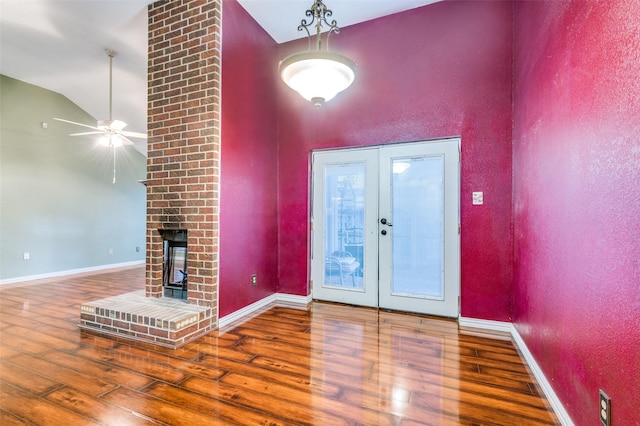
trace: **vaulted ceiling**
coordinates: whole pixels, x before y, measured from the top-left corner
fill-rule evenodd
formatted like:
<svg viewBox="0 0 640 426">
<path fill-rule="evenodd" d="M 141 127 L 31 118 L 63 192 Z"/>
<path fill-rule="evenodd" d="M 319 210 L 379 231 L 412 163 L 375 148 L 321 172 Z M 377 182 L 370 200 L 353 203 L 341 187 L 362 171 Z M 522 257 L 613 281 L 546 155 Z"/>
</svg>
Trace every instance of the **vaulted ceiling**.
<svg viewBox="0 0 640 426">
<path fill-rule="evenodd" d="M 118 52 L 113 62 L 113 118 L 128 122 L 127 130 L 146 133 L 147 80 L 147 5 L 153 2 L 146 0 L 27 0 L 0 0 L 0 73 L 62 94 L 100 121 L 109 117 L 109 61 L 103 49 L 109 48 Z M 237 0 L 278 44 L 304 36 L 296 28 L 312 4 L 312 0 Z M 333 17 L 342 28 L 357 23 L 432 3 L 438 0 L 324 0 L 327 7 L 333 11 Z M 146 154 L 146 142 L 136 139 L 136 148 Z"/>
</svg>

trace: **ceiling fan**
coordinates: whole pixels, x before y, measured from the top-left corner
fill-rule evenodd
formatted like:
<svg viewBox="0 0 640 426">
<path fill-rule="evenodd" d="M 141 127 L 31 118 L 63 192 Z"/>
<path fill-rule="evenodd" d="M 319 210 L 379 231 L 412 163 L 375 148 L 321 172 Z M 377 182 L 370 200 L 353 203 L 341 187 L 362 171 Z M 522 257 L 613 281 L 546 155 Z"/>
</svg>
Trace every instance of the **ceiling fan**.
<svg viewBox="0 0 640 426">
<path fill-rule="evenodd" d="M 148 134 L 144 133 L 123 130 L 127 125 L 124 121 L 118 120 L 113 120 L 112 113 L 112 101 L 113 97 L 112 78 L 112 67 L 113 57 L 117 54 L 114 50 L 106 48 L 105 52 L 109 58 L 109 120 L 98 120 L 96 126 L 89 125 L 59 118 L 53 118 L 55 120 L 92 129 L 91 131 L 70 134 L 69 136 L 102 135 L 99 141 L 101 145 L 113 148 L 114 169 L 113 178 L 113 184 L 116 180 L 116 148 L 125 145 L 133 145 L 133 142 L 128 138 L 139 138 L 146 139 Z"/>
</svg>

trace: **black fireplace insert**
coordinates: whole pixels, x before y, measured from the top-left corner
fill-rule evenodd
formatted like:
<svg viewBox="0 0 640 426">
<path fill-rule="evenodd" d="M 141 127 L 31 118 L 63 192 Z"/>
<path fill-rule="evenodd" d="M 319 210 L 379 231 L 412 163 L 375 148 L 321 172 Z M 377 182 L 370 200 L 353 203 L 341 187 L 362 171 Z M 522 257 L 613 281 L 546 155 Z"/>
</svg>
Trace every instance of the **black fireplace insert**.
<svg viewBox="0 0 640 426">
<path fill-rule="evenodd" d="M 163 296 L 181 299 L 187 299 L 187 230 L 164 230 L 161 231 L 164 242 L 163 284 Z"/>
</svg>

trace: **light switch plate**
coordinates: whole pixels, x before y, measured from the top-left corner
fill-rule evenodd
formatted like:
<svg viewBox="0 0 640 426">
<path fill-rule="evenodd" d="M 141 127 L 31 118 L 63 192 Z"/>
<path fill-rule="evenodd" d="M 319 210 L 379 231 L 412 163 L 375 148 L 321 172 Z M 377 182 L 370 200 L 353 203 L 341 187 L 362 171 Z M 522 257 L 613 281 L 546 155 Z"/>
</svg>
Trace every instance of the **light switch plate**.
<svg viewBox="0 0 640 426">
<path fill-rule="evenodd" d="M 473 192 L 472 195 L 472 204 L 475 205 L 482 205 L 483 203 L 483 192 Z"/>
</svg>

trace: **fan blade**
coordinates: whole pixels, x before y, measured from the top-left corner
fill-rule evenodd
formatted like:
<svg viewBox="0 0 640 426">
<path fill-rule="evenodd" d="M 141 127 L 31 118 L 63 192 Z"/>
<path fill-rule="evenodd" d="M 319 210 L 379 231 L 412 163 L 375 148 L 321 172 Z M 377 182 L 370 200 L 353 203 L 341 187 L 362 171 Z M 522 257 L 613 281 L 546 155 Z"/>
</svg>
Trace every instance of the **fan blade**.
<svg viewBox="0 0 640 426">
<path fill-rule="evenodd" d="M 138 138 L 147 139 L 147 134 L 145 133 L 134 132 L 128 131 L 122 131 L 121 134 L 125 136 L 130 137 Z"/>
<path fill-rule="evenodd" d="M 68 123 L 85 127 L 90 128 L 96 130 L 101 130 L 96 127 L 84 124 L 71 121 L 54 117 L 54 121 L 55 120 Z"/>
<path fill-rule="evenodd" d="M 89 135 L 102 134 L 105 132 L 99 131 L 95 131 L 91 132 L 83 132 L 79 133 L 69 134 L 69 136 L 76 136 Z"/>
<path fill-rule="evenodd" d="M 127 125 L 128 124 L 120 120 L 114 120 L 108 125 L 113 129 L 117 130 L 121 130 L 124 129 Z"/>
</svg>

